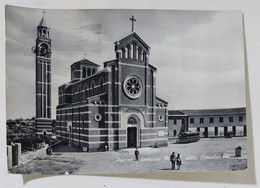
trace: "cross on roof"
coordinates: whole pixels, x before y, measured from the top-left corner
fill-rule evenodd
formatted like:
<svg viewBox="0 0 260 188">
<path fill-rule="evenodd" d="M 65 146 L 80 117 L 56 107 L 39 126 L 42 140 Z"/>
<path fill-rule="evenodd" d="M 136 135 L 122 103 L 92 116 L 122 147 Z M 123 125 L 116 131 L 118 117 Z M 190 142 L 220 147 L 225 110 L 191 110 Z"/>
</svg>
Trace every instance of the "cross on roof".
<svg viewBox="0 0 260 188">
<path fill-rule="evenodd" d="M 86 53 L 84 53 L 84 59 L 86 59 Z"/>
<path fill-rule="evenodd" d="M 45 10 L 42 10 L 43 16 L 45 16 L 46 12 Z"/>
<path fill-rule="evenodd" d="M 135 31 L 134 30 L 134 23 L 136 20 L 133 15 L 131 16 L 133 17 L 129 18 L 132 22 L 132 28 L 131 32 Z"/>
</svg>

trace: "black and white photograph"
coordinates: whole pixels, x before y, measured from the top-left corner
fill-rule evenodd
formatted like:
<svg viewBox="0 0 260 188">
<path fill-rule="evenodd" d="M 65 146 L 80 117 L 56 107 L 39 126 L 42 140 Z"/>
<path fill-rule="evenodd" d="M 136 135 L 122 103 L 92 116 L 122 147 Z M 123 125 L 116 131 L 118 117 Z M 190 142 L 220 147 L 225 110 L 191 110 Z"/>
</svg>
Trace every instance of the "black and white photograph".
<svg viewBox="0 0 260 188">
<path fill-rule="evenodd" d="M 11 174 L 124 174 L 164 172 L 239 171 L 248 169 L 247 150 L 247 111 L 245 83 L 245 55 L 242 11 L 224 11 L 109 9 L 43 9 L 6 6 L 6 127 L 7 171 Z"/>
</svg>

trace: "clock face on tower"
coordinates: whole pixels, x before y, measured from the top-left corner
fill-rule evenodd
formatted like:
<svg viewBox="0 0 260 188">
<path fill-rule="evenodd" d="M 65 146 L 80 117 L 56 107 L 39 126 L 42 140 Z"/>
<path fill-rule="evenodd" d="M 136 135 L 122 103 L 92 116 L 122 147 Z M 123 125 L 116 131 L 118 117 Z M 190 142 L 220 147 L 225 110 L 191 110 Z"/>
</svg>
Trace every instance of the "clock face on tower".
<svg viewBox="0 0 260 188">
<path fill-rule="evenodd" d="M 142 93 L 143 88 L 142 83 L 142 82 L 138 77 L 134 76 L 130 76 L 128 77 L 124 80 L 123 89 L 125 93 L 128 97 L 132 99 L 136 99 L 140 97 Z"/>
<path fill-rule="evenodd" d="M 48 46 L 45 44 L 41 44 L 39 48 L 39 55 L 43 57 L 47 57 L 48 53 Z"/>
</svg>

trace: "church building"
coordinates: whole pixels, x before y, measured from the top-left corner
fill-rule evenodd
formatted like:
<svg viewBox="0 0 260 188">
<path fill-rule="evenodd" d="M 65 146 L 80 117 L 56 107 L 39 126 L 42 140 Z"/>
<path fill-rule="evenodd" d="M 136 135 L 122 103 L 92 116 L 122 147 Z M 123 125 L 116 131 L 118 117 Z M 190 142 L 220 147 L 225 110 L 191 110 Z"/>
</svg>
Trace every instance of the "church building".
<svg viewBox="0 0 260 188">
<path fill-rule="evenodd" d="M 168 138 L 168 119 L 167 102 L 156 96 L 156 74 L 157 68 L 149 64 L 150 48 L 147 43 L 142 40 L 137 33 L 133 31 L 133 23 L 134 19 L 132 16 L 132 33 L 114 43 L 115 54 L 116 59 L 104 62 L 103 68 L 91 61 L 85 58 L 70 65 L 71 71 L 71 81 L 60 86 L 58 90 L 59 100 L 56 111 L 56 123 L 57 137 L 73 146 L 78 147 L 85 151 L 102 151 L 107 146 L 109 150 L 116 150 L 124 148 L 131 148 L 153 146 L 157 144 L 159 146 L 167 146 Z"/>
</svg>

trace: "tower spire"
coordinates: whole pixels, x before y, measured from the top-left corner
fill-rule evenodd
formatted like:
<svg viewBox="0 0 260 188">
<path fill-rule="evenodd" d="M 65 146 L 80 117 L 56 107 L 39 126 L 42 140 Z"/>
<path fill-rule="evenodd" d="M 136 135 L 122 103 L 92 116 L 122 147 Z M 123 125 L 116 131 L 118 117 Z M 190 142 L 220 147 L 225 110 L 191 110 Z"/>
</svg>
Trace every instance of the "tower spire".
<svg viewBox="0 0 260 188">
<path fill-rule="evenodd" d="M 42 10 L 43 15 L 41 20 L 38 26 L 43 27 L 47 27 L 48 29 L 47 21 L 46 23 L 45 17 L 46 11 L 44 10 Z"/>
</svg>

